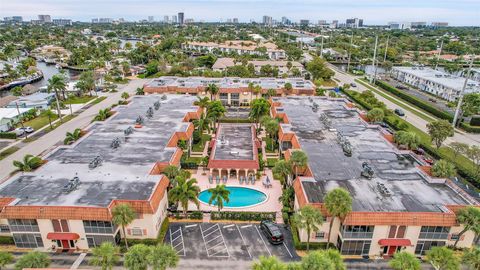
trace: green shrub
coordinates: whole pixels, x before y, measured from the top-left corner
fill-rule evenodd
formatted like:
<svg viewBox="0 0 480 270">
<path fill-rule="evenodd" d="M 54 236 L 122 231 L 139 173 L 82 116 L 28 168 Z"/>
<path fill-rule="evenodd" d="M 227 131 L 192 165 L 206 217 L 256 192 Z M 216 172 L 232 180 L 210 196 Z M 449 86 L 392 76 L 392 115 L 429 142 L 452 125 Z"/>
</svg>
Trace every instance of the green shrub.
<svg viewBox="0 0 480 270">
<path fill-rule="evenodd" d="M 274 221 L 276 216 L 275 212 L 233 212 L 224 211 L 220 212 L 211 212 L 211 219 L 214 220 L 230 220 L 251 221 L 256 221 L 269 220 Z"/>
<path fill-rule="evenodd" d="M 0 132 L 0 138 L 5 139 L 16 139 L 17 137 L 16 133 L 10 132 Z"/>
<path fill-rule="evenodd" d="M 188 217 L 191 219 L 203 219 L 203 212 L 201 211 L 194 211 L 190 213 L 189 212 Z"/>
<path fill-rule="evenodd" d="M 163 222 L 162 222 L 160 230 L 158 234 L 157 239 L 159 242 L 163 242 L 165 238 L 167 232 L 169 228 L 169 221 L 168 217 L 165 217 Z"/>
<path fill-rule="evenodd" d="M 376 81 L 376 85 L 380 87 L 390 93 L 408 102 L 417 107 L 426 111 L 439 118 L 447 120 L 452 123 L 454 116 L 449 113 L 442 111 L 426 102 L 416 97 L 402 91 L 392 86 L 385 82 L 381 81 Z"/>
<path fill-rule="evenodd" d="M 477 127 L 479 127 L 480 125 L 480 116 L 473 116 L 470 121 L 470 126 Z"/>
<path fill-rule="evenodd" d="M 480 126 L 475 126 L 467 124 L 468 123 L 461 122 L 460 125 L 461 128 L 467 132 L 472 133 L 480 133 Z M 478 124 L 480 125 L 480 123 L 476 123 Z"/>
<path fill-rule="evenodd" d="M 300 241 L 298 231 L 296 227 L 292 224 L 291 223 L 291 228 L 292 236 L 294 244 L 296 250 L 306 250 L 307 248 L 307 244 L 306 242 L 302 242 Z M 322 243 L 316 242 L 310 242 L 309 245 L 310 250 L 321 249 L 326 249 L 327 247 L 327 243 L 321 242 Z"/>
<path fill-rule="evenodd" d="M 15 244 L 14 240 L 12 236 L 0 236 L 0 244 L 3 245 L 13 245 Z"/>
</svg>

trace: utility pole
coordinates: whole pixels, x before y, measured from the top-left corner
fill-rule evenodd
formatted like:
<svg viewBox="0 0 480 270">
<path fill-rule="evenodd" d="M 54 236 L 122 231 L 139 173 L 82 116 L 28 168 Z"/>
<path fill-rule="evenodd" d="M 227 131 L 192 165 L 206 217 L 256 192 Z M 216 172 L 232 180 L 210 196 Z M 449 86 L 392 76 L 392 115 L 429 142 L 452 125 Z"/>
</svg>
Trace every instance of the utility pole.
<svg viewBox="0 0 480 270">
<path fill-rule="evenodd" d="M 351 52 L 351 48 L 353 44 L 353 31 L 352 31 L 350 43 L 350 46 L 348 52 L 349 52 L 348 55 L 347 69 L 347 73 L 349 72 L 350 68 Z"/>
<path fill-rule="evenodd" d="M 464 95 L 465 90 L 468 83 L 469 78 L 473 64 L 474 59 L 473 55 L 470 62 L 469 68 L 467 72 L 465 80 L 461 91 L 460 94 L 454 117 L 452 124 L 454 128 L 456 127 L 456 123 L 458 119 L 459 114 L 461 107 Z"/>
<path fill-rule="evenodd" d="M 387 36 L 386 46 L 384 56 L 383 62 L 386 62 L 387 53 L 388 49 L 389 41 L 389 36 Z"/>
<path fill-rule="evenodd" d="M 22 130 L 25 136 L 25 139 L 29 138 L 28 137 L 27 133 L 24 126 L 22 116 L 19 109 L 18 102 L 15 102 L 17 111 L 21 126 L 22 126 Z"/>
<path fill-rule="evenodd" d="M 442 39 L 439 51 L 437 55 L 437 56 L 436 60 L 437 59 L 435 67 L 435 70 L 437 70 L 438 65 L 441 53 L 442 53 L 443 45 L 443 39 Z"/>
<path fill-rule="evenodd" d="M 372 84 L 375 84 L 376 74 L 376 60 L 377 52 L 378 38 L 378 34 L 375 39 L 375 43 L 373 59 L 373 63 L 374 73 L 372 81 Z"/>
</svg>

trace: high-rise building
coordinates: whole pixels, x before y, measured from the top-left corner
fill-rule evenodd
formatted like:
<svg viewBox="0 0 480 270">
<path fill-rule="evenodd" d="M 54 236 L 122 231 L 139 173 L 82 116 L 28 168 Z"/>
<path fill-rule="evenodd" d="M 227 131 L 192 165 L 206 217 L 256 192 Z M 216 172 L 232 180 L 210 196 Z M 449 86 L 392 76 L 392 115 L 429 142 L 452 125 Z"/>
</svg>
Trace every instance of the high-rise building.
<svg viewBox="0 0 480 270">
<path fill-rule="evenodd" d="M 301 19 L 303 20 L 300 20 L 300 25 L 304 26 L 308 26 L 309 24 L 309 20 L 305 19 Z"/>
<path fill-rule="evenodd" d="M 240 23 L 239 22 L 238 18 L 233 18 L 233 23 L 238 24 L 236 23 Z"/>
<path fill-rule="evenodd" d="M 178 20 L 177 15 L 172 15 L 172 23 L 178 23 Z"/>
<path fill-rule="evenodd" d="M 179 12 L 178 15 L 178 23 L 181 25 L 185 24 L 184 23 L 184 14 L 183 12 Z"/>
<path fill-rule="evenodd" d="M 232 19 L 230 18 L 228 18 L 226 22 L 227 23 L 232 23 Z"/>
<path fill-rule="evenodd" d="M 268 26 L 272 26 L 273 22 L 273 18 L 270 16 L 265 15 L 264 14 L 263 19 L 262 21 L 264 25 Z"/>
<path fill-rule="evenodd" d="M 63 26 L 72 25 L 72 20 L 70 19 L 53 19 L 53 24 L 60 26 Z"/>
<path fill-rule="evenodd" d="M 154 22 L 154 16 L 148 16 L 148 22 L 150 22 L 150 23 Z"/>
<path fill-rule="evenodd" d="M 170 21 L 168 20 L 170 20 L 168 15 L 165 15 L 164 17 L 164 21 L 163 19 L 164 23 L 169 23 Z"/>
<path fill-rule="evenodd" d="M 112 23 L 113 21 L 113 19 L 111 18 L 99 18 L 99 23 Z"/>
<path fill-rule="evenodd" d="M 356 28 L 363 27 L 363 19 L 356 18 L 346 19 L 346 27 L 352 28 Z"/>
<path fill-rule="evenodd" d="M 318 25 L 323 26 L 321 25 L 326 25 L 327 23 L 327 21 L 325 20 L 318 20 Z"/>
<path fill-rule="evenodd" d="M 430 24 L 434 27 L 447 27 L 449 26 L 448 22 L 433 22 Z"/>
<path fill-rule="evenodd" d="M 52 21 L 51 16 L 49 15 L 38 15 L 38 20 L 42 22 L 43 23 L 51 23 Z"/>
<path fill-rule="evenodd" d="M 410 22 L 390 22 L 389 24 L 389 28 L 395 30 L 402 30 L 411 29 L 412 26 Z"/>
<path fill-rule="evenodd" d="M 427 25 L 427 23 L 425 22 L 411 22 L 412 29 L 413 28 L 419 28 L 426 27 Z"/>
<path fill-rule="evenodd" d="M 338 20 L 333 20 L 331 26 L 331 28 L 337 28 L 338 26 Z"/>
</svg>

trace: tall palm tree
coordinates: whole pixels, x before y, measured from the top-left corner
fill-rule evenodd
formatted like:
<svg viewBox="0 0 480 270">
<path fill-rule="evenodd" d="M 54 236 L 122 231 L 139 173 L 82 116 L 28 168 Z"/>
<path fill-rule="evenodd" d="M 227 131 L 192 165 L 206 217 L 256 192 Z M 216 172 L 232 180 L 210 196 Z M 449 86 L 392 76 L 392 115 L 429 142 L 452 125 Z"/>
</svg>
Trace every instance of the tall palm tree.
<svg viewBox="0 0 480 270">
<path fill-rule="evenodd" d="M 59 102 L 60 96 L 59 92 L 62 92 L 63 98 L 64 100 L 65 98 L 65 92 L 66 86 L 65 77 L 59 74 L 55 74 L 57 75 L 53 75 L 49 80 L 48 78 L 48 84 L 47 89 L 49 92 L 53 90 L 55 93 L 57 109 L 58 114 L 60 118 L 60 121 L 63 122 L 62 116 L 60 110 L 60 106 Z"/>
<path fill-rule="evenodd" d="M 352 199 L 349 193 L 345 189 L 341 188 L 337 188 L 332 190 L 327 193 L 324 199 L 325 206 L 329 214 L 332 218 L 329 226 L 328 245 L 331 241 L 331 233 L 333 224 L 336 218 L 340 218 L 341 220 L 347 216 L 352 210 Z"/>
<path fill-rule="evenodd" d="M 250 95 L 250 102 L 254 101 L 253 100 L 253 93 L 255 88 L 255 84 L 253 82 L 249 82 L 248 84 L 248 88 Z"/>
<path fill-rule="evenodd" d="M 392 260 L 390 260 L 389 265 L 391 267 L 395 270 L 420 270 L 421 268 L 420 261 L 412 254 L 405 251 L 401 251 L 403 252 L 399 252 L 395 253 Z"/>
<path fill-rule="evenodd" d="M 217 85 L 212 83 L 210 84 L 208 84 L 206 88 L 206 92 L 210 93 L 211 97 L 210 99 L 213 101 L 215 96 L 216 96 L 219 91 L 219 89 Z"/>
<path fill-rule="evenodd" d="M 148 268 L 148 262 L 147 258 L 150 254 L 150 248 L 147 246 L 143 244 L 137 244 L 133 246 L 132 246 L 130 250 L 125 254 L 124 259 L 124 267 L 129 270 L 147 270 Z"/>
<path fill-rule="evenodd" d="M 297 150 L 293 151 L 289 160 L 292 165 L 295 169 L 295 178 L 299 177 L 298 176 L 298 168 L 301 168 L 306 166 L 308 162 L 308 156 L 301 150 Z"/>
<path fill-rule="evenodd" d="M 33 251 L 28 253 L 27 253 L 19 258 L 15 265 L 15 270 L 22 270 L 28 268 L 47 268 L 50 264 L 50 260 L 49 256 L 45 253 L 38 251 Z"/>
<path fill-rule="evenodd" d="M 91 261 L 89 262 L 94 266 L 100 266 L 102 270 L 111 270 L 115 264 L 119 261 L 120 257 L 119 255 L 120 251 L 119 247 L 115 246 L 110 242 L 104 242 L 99 246 L 95 247 L 92 251 L 93 257 Z"/>
<path fill-rule="evenodd" d="M 265 129 L 269 137 L 271 142 L 270 147 L 271 147 L 270 150 L 274 151 L 274 143 L 276 142 L 277 134 L 278 136 L 279 126 L 280 126 L 278 121 L 279 120 L 270 118 L 269 120 L 264 123 Z"/>
<path fill-rule="evenodd" d="M 121 226 L 125 241 L 125 245 L 128 250 L 128 245 L 127 236 L 126 232 L 125 227 L 129 224 L 134 220 L 136 216 L 136 212 L 135 211 L 129 204 L 123 203 L 124 204 L 119 204 L 115 206 L 112 210 L 112 222 L 117 225 Z"/>
<path fill-rule="evenodd" d="M 335 270 L 345 270 L 347 269 L 345 265 L 342 257 L 340 253 L 337 249 L 328 249 L 323 251 L 323 252 L 327 258 L 328 257 L 335 267 Z"/>
<path fill-rule="evenodd" d="M 261 124 L 260 121 L 261 117 L 269 114 L 270 106 L 270 105 L 267 100 L 266 100 L 262 98 L 260 99 L 254 99 L 251 103 L 249 117 L 253 119 L 258 126 L 258 128 L 261 128 Z"/>
<path fill-rule="evenodd" d="M 197 128 L 200 133 L 201 135 L 206 128 L 208 133 L 210 130 L 211 118 L 202 113 L 202 114 L 199 119 L 194 120 L 194 124 Z"/>
<path fill-rule="evenodd" d="M 464 227 L 462 231 L 458 234 L 458 237 L 454 244 L 454 247 L 456 247 L 462 235 L 469 230 L 471 230 L 478 234 L 480 231 L 480 209 L 476 207 L 470 206 L 469 206 L 459 210 L 456 214 L 456 218 L 458 223 L 460 223 Z"/>
<path fill-rule="evenodd" d="M 79 127 L 72 132 L 67 132 L 66 134 L 66 138 L 64 139 L 64 143 L 65 145 L 70 144 L 78 140 L 82 135 L 82 131 Z"/>
<path fill-rule="evenodd" d="M 278 160 L 272 170 L 274 174 L 279 175 L 281 175 L 283 178 L 283 183 L 284 187 L 286 186 L 290 186 L 290 182 L 288 180 L 292 174 L 292 166 L 290 162 L 285 160 Z"/>
<path fill-rule="evenodd" d="M 165 270 L 168 268 L 173 268 L 177 266 L 179 261 L 179 257 L 176 250 L 170 245 L 163 244 L 159 244 L 159 245 L 151 247 L 151 252 L 147 255 L 147 259 L 149 264 L 153 270 Z"/>
<path fill-rule="evenodd" d="M 18 171 L 29 172 L 37 168 L 41 165 L 43 161 L 40 157 L 34 156 L 30 154 L 26 154 L 28 155 L 25 155 L 22 161 L 16 161 L 18 160 L 13 161 L 13 165 L 16 167 Z"/>
<path fill-rule="evenodd" d="M 311 233 L 320 229 L 319 227 L 323 224 L 323 217 L 320 210 L 310 205 L 305 205 L 296 213 L 294 214 L 293 219 L 294 223 L 298 228 L 306 230 L 307 236 L 307 252 L 309 249 L 309 245 Z"/>
<path fill-rule="evenodd" d="M 226 189 L 225 185 L 221 184 L 222 185 L 218 185 L 214 188 L 209 190 L 211 194 L 211 196 L 209 200 L 209 205 L 213 204 L 212 203 L 218 207 L 218 209 L 219 213 L 224 206 L 224 202 L 228 203 L 229 199 L 230 191 Z"/>
<path fill-rule="evenodd" d="M 271 88 L 267 90 L 267 95 L 269 98 L 272 97 L 276 96 L 276 90 Z"/>
<path fill-rule="evenodd" d="M 183 213 L 186 218 L 187 215 L 189 202 L 193 202 L 197 207 L 198 210 L 200 203 L 199 205 L 198 194 L 200 193 L 200 189 L 197 184 L 197 180 L 193 178 L 188 180 L 184 177 L 178 176 L 176 178 L 177 185 L 173 188 L 168 193 L 170 200 L 176 203 L 180 203 L 182 207 Z"/>
<path fill-rule="evenodd" d="M 48 117 L 48 118 L 50 129 L 53 129 L 52 122 L 52 118 L 56 116 L 56 115 L 52 110 L 48 109 L 46 110 L 44 110 L 41 114 L 44 116 Z"/>
<path fill-rule="evenodd" d="M 194 105 L 199 106 L 202 110 L 202 112 L 207 108 L 210 102 L 210 99 L 207 97 L 202 97 L 204 98 L 197 96 L 198 100 L 194 102 Z"/>
<path fill-rule="evenodd" d="M 268 257 L 264 256 L 260 256 L 258 261 L 255 261 L 252 267 L 253 270 L 285 270 L 287 269 L 286 265 L 282 262 L 275 256 L 270 256 Z"/>
<path fill-rule="evenodd" d="M 432 247 L 426 254 L 426 260 L 437 270 L 455 270 L 460 269 L 460 260 L 454 255 L 454 251 L 444 246 L 440 247 Z"/>
<path fill-rule="evenodd" d="M 253 89 L 253 93 L 254 93 L 257 99 L 258 99 L 259 96 L 258 96 L 262 91 L 262 87 L 260 85 L 256 85 Z"/>
</svg>

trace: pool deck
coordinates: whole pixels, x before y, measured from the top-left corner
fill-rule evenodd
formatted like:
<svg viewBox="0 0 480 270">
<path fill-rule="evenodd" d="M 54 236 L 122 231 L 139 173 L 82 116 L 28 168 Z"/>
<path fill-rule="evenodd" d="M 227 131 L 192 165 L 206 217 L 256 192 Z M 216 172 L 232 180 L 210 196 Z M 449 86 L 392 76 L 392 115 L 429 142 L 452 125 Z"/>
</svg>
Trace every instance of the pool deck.
<svg viewBox="0 0 480 270">
<path fill-rule="evenodd" d="M 264 212 L 277 212 L 277 220 L 281 215 L 282 204 L 278 200 L 282 193 L 282 189 L 280 181 L 274 180 L 271 170 L 265 170 L 266 175 L 262 175 L 261 179 L 256 181 L 254 185 L 250 184 L 239 184 L 239 181 L 235 178 L 230 178 L 225 185 L 233 187 L 244 187 L 259 190 L 267 195 L 267 200 L 264 202 L 253 206 L 233 208 L 223 208 L 224 211 L 241 211 Z M 211 184 L 208 180 L 208 169 L 203 176 L 203 168 L 199 168 L 197 172 L 193 172 L 191 177 L 197 179 L 198 185 L 202 191 L 216 187 L 215 183 Z M 200 202 L 200 210 L 205 211 L 217 211 L 217 207 Z M 268 188 L 264 187 L 262 182 L 266 177 L 267 175 L 271 181 L 272 186 Z M 196 210 L 196 206 L 191 202 L 189 205 L 189 210 Z"/>
</svg>

